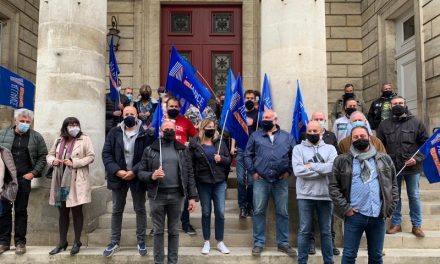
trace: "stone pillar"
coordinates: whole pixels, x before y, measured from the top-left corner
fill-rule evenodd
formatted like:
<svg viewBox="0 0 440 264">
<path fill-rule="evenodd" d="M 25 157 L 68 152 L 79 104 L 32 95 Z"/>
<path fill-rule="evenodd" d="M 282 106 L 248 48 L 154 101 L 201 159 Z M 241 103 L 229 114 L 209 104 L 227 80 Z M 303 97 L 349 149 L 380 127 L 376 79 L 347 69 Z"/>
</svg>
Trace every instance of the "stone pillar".
<svg viewBox="0 0 440 264">
<path fill-rule="evenodd" d="M 273 1 L 263 0 L 261 4 L 261 83 L 266 72 L 270 78 L 271 91 L 274 108 L 277 112 L 281 128 L 290 132 L 294 102 L 296 95 L 296 80 L 299 80 L 306 110 L 310 118 L 313 112 L 319 110 L 327 112 L 327 78 L 326 55 L 325 8 L 325 1 L 307 0 L 303 1 L 289 0 L 279 0 Z"/>
<path fill-rule="evenodd" d="M 94 186 L 104 184 L 104 171 L 101 156 L 102 147 L 105 137 L 105 69 L 107 0 L 78 0 L 74 1 L 56 0 L 40 1 L 39 29 L 35 110 L 35 129 L 41 133 L 50 145 L 59 134 L 60 128 L 64 119 L 69 116 L 75 116 L 80 120 L 83 131 L 91 137 L 96 155 L 95 160 L 91 167 L 90 174 Z"/>
</svg>

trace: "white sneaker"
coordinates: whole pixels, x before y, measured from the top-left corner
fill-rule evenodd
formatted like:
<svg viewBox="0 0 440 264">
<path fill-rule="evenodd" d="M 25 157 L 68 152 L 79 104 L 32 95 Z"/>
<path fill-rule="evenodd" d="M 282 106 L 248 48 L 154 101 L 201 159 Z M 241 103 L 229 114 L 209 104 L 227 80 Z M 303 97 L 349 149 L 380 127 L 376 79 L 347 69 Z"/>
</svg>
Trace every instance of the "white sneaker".
<svg viewBox="0 0 440 264">
<path fill-rule="evenodd" d="M 226 246 L 222 240 L 221 243 L 220 241 L 217 245 L 217 249 L 222 253 L 225 254 L 229 254 L 230 252 L 230 251 Z"/>
<path fill-rule="evenodd" d="M 203 247 L 201 251 L 201 253 L 205 255 L 209 254 L 210 250 L 210 243 L 209 241 L 205 241 Z"/>
</svg>

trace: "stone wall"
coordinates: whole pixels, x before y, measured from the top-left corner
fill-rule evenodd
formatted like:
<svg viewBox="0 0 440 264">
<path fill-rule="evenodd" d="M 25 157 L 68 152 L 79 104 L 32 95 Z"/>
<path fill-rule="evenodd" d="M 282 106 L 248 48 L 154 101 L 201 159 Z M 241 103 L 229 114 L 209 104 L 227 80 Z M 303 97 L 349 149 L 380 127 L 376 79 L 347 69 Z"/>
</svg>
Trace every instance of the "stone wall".
<svg viewBox="0 0 440 264">
<path fill-rule="evenodd" d="M 342 95 L 345 84 L 350 83 L 355 86 L 355 92 L 357 96 L 361 97 L 363 84 L 362 75 L 362 63 L 361 18 L 361 0 L 345 1 L 347 0 L 326 0 L 326 23 L 327 55 L 328 105 L 329 116 L 336 100 Z"/>
</svg>

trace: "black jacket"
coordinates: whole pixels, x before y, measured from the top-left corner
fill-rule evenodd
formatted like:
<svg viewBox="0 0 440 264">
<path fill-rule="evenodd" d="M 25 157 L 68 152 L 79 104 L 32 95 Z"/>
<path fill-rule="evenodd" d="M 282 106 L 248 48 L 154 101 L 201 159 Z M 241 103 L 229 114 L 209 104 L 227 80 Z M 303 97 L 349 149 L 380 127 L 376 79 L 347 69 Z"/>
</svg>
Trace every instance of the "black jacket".
<svg viewBox="0 0 440 264">
<path fill-rule="evenodd" d="M 367 118 L 370 125 L 371 129 L 376 130 L 379 126 L 379 125 L 382 121 L 382 108 L 384 103 L 388 101 L 388 103 L 390 103 L 392 98 L 398 94 L 393 94 L 393 95 L 389 97 L 385 97 L 381 96 L 381 97 L 373 101 L 370 107 Z M 391 112 L 391 107 L 391 105 L 389 111 Z M 391 114 L 390 112 L 390 116 L 392 115 Z"/>
<path fill-rule="evenodd" d="M 338 154 L 341 154 L 336 136 L 334 133 L 327 130 L 324 131 L 323 138 L 324 143 L 329 144 L 334 146 L 337 151 Z M 300 138 L 300 142 L 298 143 L 299 145 L 301 141 L 306 139 L 306 133 L 301 133 Z"/>
<path fill-rule="evenodd" d="M 429 137 L 429 136 L 422 122 L 410 114 L 409 115 L 400 119 L 396 117 L 393 117 L 383 121 L 382 122 L 376 132 L 376 136 L 381 140 L 385 147 L 388 155 L 390 156 L 393 161 L 397 171 L 399 171 L 404 165 L 405 161 L 409 159 L 425 142 Z M 420 152 L 414 158 L 417 162 L 415 166 L 407 167 L 403 170 L 402 174 L 414 174 L 422 172 L 422 164 L 424 157 Z"/>
<path fill-rule="evenodd" d="M 114 101 L 113 102 L 109 94 L 110 93 L 106 94 L 106 135 L 110 130 L 111 128 L 115 127 L 122 121 L 122 117 L 119 117 L 113 116 L 113 112 L 119 110 L 118 105 L 118 100 Z M 129 105 L 130 102 L 129 102 L 128 98 L 124 95 L 120 95 L 120 100 L 124 107 Z"/>
<path fill-rule="evenodd" d="M 191 139 L 189 147 L 192 157 L 193 168 L 196 181 L 204 183 L 216 183 L 226 181 L 229 173 L 231 161 L 231 157 L 228 149 L 224 142 L 220 145 L 220 151 L 221 161 L 213 167 L 210 163 L 202 147 L 197 139 Z M 220 140 L 214 142 L 215 149 L 218 149 Z"/>
<path fill-rule="evenodd" d="M 352 177 L 353 155 L 350 153 L 345 153 L 338 156 L 334 161 L 332 173 L 329 186 L 329 192 L 334 204 L 334 212 L 339 218 L 344 218 L 346 213 L 350 208 L 351 195 Z M 377 152 L 375 158 L 375 162 L 378 174 L 378 178 L 381 191 L 382 209 L 382 217 L 390 217 L 396 208 L 399 198 L 396 176 L 396 170 L 390 157 L 386 154 Z"/>
<path fill-rule="evenodd" d="M 124 152 L 123 132 L 120 127 L 115 127 L 110 130 L 106 138 L 102 152 L 102 157 L 106 172 L 107 178 L 107 188 L 111 190 L 119 190 L 127 184 L 130 186 L 131 191 L 142 192 L 147 190 L 146 184 L 138 180 L 138 171 L 139 163 L 143 154 L 144 149 L 151 144 L 154 139 L 141 126 L 139 132 L 138 136 L 135 142 L 135 145 L 133 161 L 133 171 L 137 177 L 130 181 L 125 181 L 115 175 L 118 170 L 126 170 L 127 168 Z"/>
<path fill-rule="evenodd" d="M 152 179 L 152 173 L 160 167 L 160 163 L 159 140 L 155 140 L 150 146 L 145 149 L 140 163 L 138 177 L 141 181 L 147 183 L 148 191 L 148 197 L 154 199 L 156 198 L 160 183 L 160 181 Z M 197 191 L 193 171 L 191 157 L 189 150 L 183 145 L 174 140 L 174 145 L 177 152 L 179 160 L 179 178 L 183 194 L 190 199 L 198 199 Z"/>
</svg>

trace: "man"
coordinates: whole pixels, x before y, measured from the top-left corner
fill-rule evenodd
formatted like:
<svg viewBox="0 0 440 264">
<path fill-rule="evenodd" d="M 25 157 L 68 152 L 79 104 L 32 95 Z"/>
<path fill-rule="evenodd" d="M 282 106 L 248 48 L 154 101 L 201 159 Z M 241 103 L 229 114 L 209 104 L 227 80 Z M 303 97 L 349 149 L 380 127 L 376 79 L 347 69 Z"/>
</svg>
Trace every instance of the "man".
<svg viewBox="0 0 440 264">
<path fill-rule="evenodd" d="M 139 114 L 139 118 L 142 122 L 143 128 L 147 129 L 152 121 L 152 118 L 155 110 L 158 104 L 155 100 L 151 97 L 152 91 L 151 87 L 148 85 L 142 85 L 139 90 L 140 97 L 139 101 L 135 102 L 134 106 Z"/>
<path fill-rule="evenodd" d="M 333 127 L 333 134 L 334 132 L 337 138 L 338 142 L 338 143 L 347 136 L 348 126 L 350 122 L 350 115 L 357 110 L 357 102 L 354 98 L 350 98 L 346 100 L 344 109 L 345 113 L 345 115 L 344 116 L 339 118 L 334 122 Z"/>
<path fill-rule="evenodd" d="M 368 122 L 365 116 L 362 112 L 357 111 L 353 113 L 352 113 L 350 117 L 349 132 L 351 133 L 352 128 L 360 126 L 363 126 L 367 128 L 369 132 L 371 144 L 375 147 L 377 151 L 382 153 L 386 153 L 386 150 L 381 141 L 376 136 L 372 135 L 371 129 L 369 129 Z M 342 154 L 343 153 L 348 153 L 350 149 L 352 142 L 351 136 L 352 135 L 348 135 L 348 136 L 339 142 L 339 148 Z"/>
<path fill-rule="evenodd" d="M 134 102 L 133 93 L 134 92 L 133 88 L 129 87 L 126 87 L 124 90 L 124 95 L 126 96 L 128 104 L 130 104 Z"/>
<path fill-rule="evenodd" d="M 147 253 L 145 242 L 146 226 L 146 210 L 145 206 L 146 198 L 146 184 L 139 181 L 137 176 L 139 164 L 144 150 L 153 140 L 142 126 L 142 122 L 138 118 L 137 110 L 132 106 L 128 106 L 123 109 L 123 122 L 117 127 L 112 128 L 108 134 L 103 147 L 102 156 L 107 175 L 107 188 L 111 190 L 113 203 L 112 211 L 111 230 L 111 241 L 103 253 L 103 256 L 110 257 L 119 250 L 123 214 L 126 202 L 127 193 L 129 188 L 133 199 L 133 207 L 136 213 L 136 233 L 138 245 L 138 251 L 141 256 L 145 256 Z"/>
<path fill-rule="evenodd" d="M 126 96 L 121 94 L 115 101 L 111 99 L 110 93 L 106 93 L 106 135 L 107 135 L 111 128 L 112 128 L 118 125 L 122 120 L 122 110 L 124 107 L 129 105 L 129 101 L 127 97 Z"/>
<path fill-rule="evenodd" d="M 244 158 L 246 169 L 252 174 L 254 182 L 253 187 L 253 206 L 254 210 L 253 219 L 253 228 L 254 246 L 252 250 L 252 255 L 256 256 L 260 256 L 265 244 L 266 218 L 267 206 L 270 196 L 274 199 L 276 215 L 276 241 L 278 246 L 278 250 L 292 256 L 296 256 L 296 251 L 290 247 L 288 238 L 289 232 L 288 199 L 288 184 L 287 179 L 292 170 L 290 160 L 291 154 L 294 144 L 293 137 L 288 133 L 280 129 L 277 123 L 277 116 L 275 112 L 271 110 L 266 110 L 263 115 L 261 125 L 262 129 L 253 133 L 250 137 L 246 147 Z"/>
<path fill-rule="evenodd" d="M 165 217 L 167 217 L 168 241 L 168 264 L 178 263 L 179 233 L 178 224 L 182 209 L 192 212 L 195 210 L 196 206 L 197 193 L 190 154 L 187 148 L 176 140 L 176 126 L 174 122 L 170 120 L 165 120 L 161 127 L 161 140 L 157 140 L 149 147 L 144 152 L 141 163 L 139 177 L 142 181 L 147 183 L 148 189 L 148 194 L 154 229 L 154 259 L 155 263 L 164 263 L 164 241 Z M 184 201 L 189 200 L 188 207 L 183 207 Z"/>
<path fill-rule="evenodd" d="M 14 117 L 15 125 L 11 128 L 4 129 L 0 131 L 0 145 L 12 152 L 13 158 L 17 171 L 18 190 L 14 204 L 2 201 L 2 211 L 0 214 L 0 254 L 10 249 L 12 226 L 12 207 L 14 207 L 15 222 L 14 223 L 14 232 L 15 254 L 24 254 L 26 250 L 27 217 L 28 219 L 27 209 L 29 197 L 31 189 L 31 182 L 33 178 L 40 177 L 43 170 L 46 164 L 46 156 L 48 153 L 45 141 L 41 135 L 30 127 L 33 120 L 33 112 L 25 108 L 14 110 Z"/>
<path fill-rule="evenodd" d="M 357 97 L 356 96 L 354 92 L 354 88 L 353 84 L 346 84 L 344 88 L 344 93 L 341 98 L 338 98 L 335 103 L 332 113 L 332 122 L 333 122 L 337 119 L 344 116 L 345 115 L 344 108 L 346 99 L 347 100 L 351 98 L 355 99 L 356 100 L 358 105 L 358 109 L 362 112 L 364 112 L 363 105 L 364 105 L 362 101 Z"/>
<path fill-rule="evenodd" d="M 387 152 L 392 159 L 397 171 L 403 170 L 397 178 L 397 182 L 399 189 L 399 202 L 391 220 L 391 225 L 387 232 L 389 234 L 393 234 L 401 232 L 401 202 L 400 198 L 402 181 L 405 180 L 409 202 L 410 214 L 412 225 L 412 233 L 418 237 L 424 237 L 425 235 L 421 228 L 422 218 L 419 185 L 420 174 L 422 171 L 423 155 L 419 153 L 412 157 L 425 142 L 429 137 L 424 124 L 409 112 L 404 98 L 400 96 L 394 96 L 391 101 L 391 105 L 392 117 L 381 122 L 377 130 L 377 136 L 383 143 Z"/>
<path fill-rule="evenodd" d="M 310 247 L 310 238 L 312 235 L 312 228 L 314 215 L 316 211 L 320 228 L 321 240 L 321 248 L 324 264 L 333 264 L 333 242 L 331 229 L 332 223 L 332 201 L 328 192 L 329 178 L 332 171 L 333 162 L 337 155 L 337 152 L 334 146 L 325 143 L 322 139 L 323 130 L 317 121 L 312 121 L 307 125 L 306 132 L 306 139 L 294 147 L 292 157 L 292 165 L 294 174 L 297 178 L 296 187 L 299 216 L 298 243 L 298 264 L 307 264 Z"/>
<path fill-rule="evenodd" d="M 385 218 L 390 217 L 396 207 L 398 199 L 398 192 L 395 174 L 396 172 L 392 160 L 388 155 L 378 152 L 370 143 L 370 137 L 368 131 L 365 127 L 356 127 L 351 131 L 352 145 L 348 153 L 339 155 L 334 162 L 332 175 L 329 187 L 330 194 L 333 201 L 335 214 L 344 219 L 344 247 L 343 251 L 342 264 L 352 264 L 356 263 L 357 254 L 362 236 L 364 232 L 366 233 L 368 252 L 368 263 L 383 263 L 382 255 L 385 235 Z"/>
<path fill-rule="evenodd" d="M 244 149 L 236 148 L 236 144 L 235 140 L 232 140 L 231 149 L 231 155 L 236 155 L 236 169 L 237 181 L 238 203 L 240 209 L 239 216 L 240 219 L 243 219 L 247 217 L 252 217 L 253 213 L 253 181 L 252 176 L 247 170 L 246 172 L 244 157 Z M 247 122 L 249 137 L 256 131 L 258 116 L 258 111 L 255 107 L 255 92 L 252 90 L 246 90 L 244 94 L 245 99 L 246 117 L 246 122 Z"/>
<path fill-rule="evenodd" d="M 167 115 L 169 119 L 175 120 L 175 127 L 176 139 L 179 143 L 184 145 L 188 144 L 190 137 L 195 137 L 198 133 L 196 129 L 190 120 L 184 116 L 180 114 L 180 110 L 181 106 L 179 100 L 171 96 L 166 103 L 167 111 Z M 196 231 L 190 223 L 189 210 L 183 210 L 181 217 L 182 226 L 182 230 L 189 235 L 196 235 Z M 183 208 L 188 208 L 188 200 L 186 200 Z"/>
<path fill-rule="evenodd" d="M 373 101 L 370 107 L 368 114 L 368 120 L 373 130 L 376 130 L 381 122 L 391 117 L 392 117 L 391 110 L 391 99 L 398 94 L 393 93 L 393 87 L 391 83 L 386 83 L 382 85 L 382 96 L 377 99 Z"/>
</svg>

